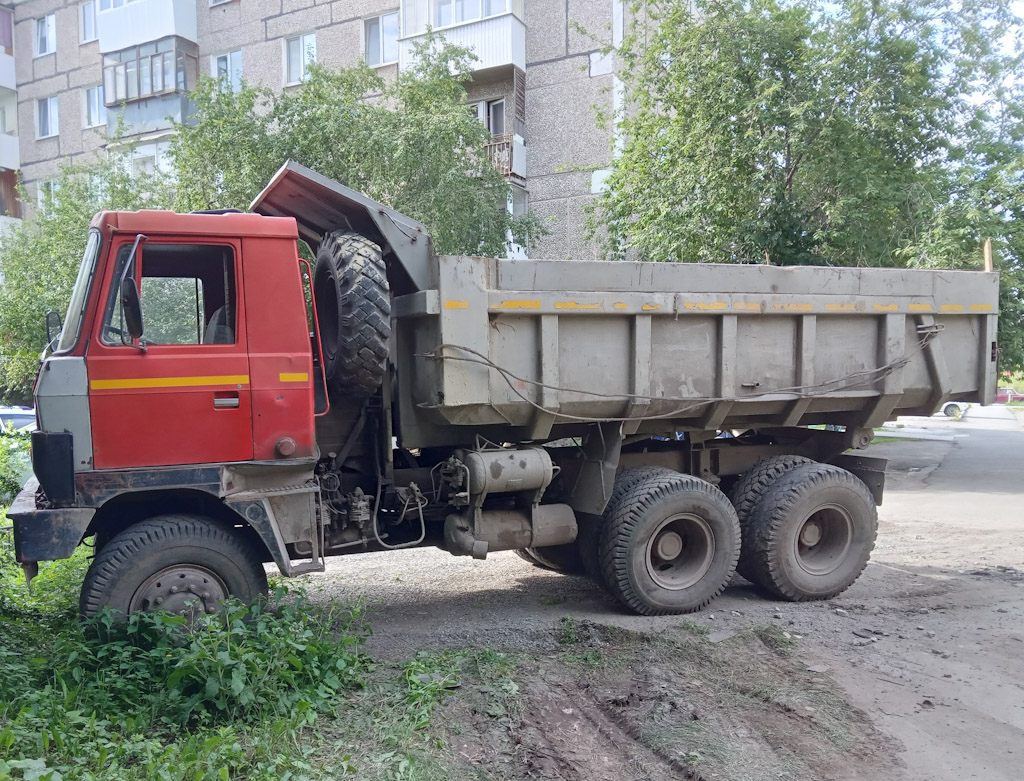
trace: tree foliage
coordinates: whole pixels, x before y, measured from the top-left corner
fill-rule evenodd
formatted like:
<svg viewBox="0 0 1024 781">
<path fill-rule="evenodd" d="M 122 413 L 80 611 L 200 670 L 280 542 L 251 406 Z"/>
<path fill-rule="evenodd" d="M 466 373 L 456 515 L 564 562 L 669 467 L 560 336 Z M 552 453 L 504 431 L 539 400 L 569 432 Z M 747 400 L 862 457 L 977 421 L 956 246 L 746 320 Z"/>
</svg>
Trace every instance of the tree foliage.
<svg viewBox="0 0 1024 781">
<path fill-rule="evenodd" d="M 656 260 L 978 268 L 984 239 L 991 236 L 1004 276 L 1001 327 L 1004 366 L 1024 366 L 1024 244 L 1015 220 L 1024 204 L 1024 67 L 1021 23 L 1004 0 L 637 0 L 630 5 L 634 22 L 619 51 L 628 109 L 617 119 L 623 144 L 590 225 L 604 237 L 606 256 Z"/>
<path fill-rule="evenodd" d="M 364 65 L 332 71 L 314 65 L 303 85 L 280 94 L 249 85 L 234 93 L 212 80 L 203 81 L 193 95 L 196 110 L 187 124 L 179 125 L 172 146 L 179 188 L 179 209 L 246 207 L 283 162 L 290 158 L 425 223 L 440 252 L 504 256 L 510 240 L 528 246 L 539 235 L 540 223 L 529 217 L 511 217 L 506 208 L 510 187 L 490 161 L 484 149 L 490 135 L 468 110 L 465 86 L 472 62 L 466 51 L 429 37 L 417 50 L 416 63 L 389 82 Z"/>
<path fill-rule="evenodd" d="M 63 318 L 82 257 L 91 220 L 101 210 L 130 210 L 142 208 L 167 208 L 171 201 L 170 190 L 159 177 L 130 175 L 129 151 L 114 151 L 105 159 L 63 166 L 53 182 L 52 195 L 47 194 L 34 215 L 23 220 L 4 235 L 0 266 L 3 281 L 0 292 L 0 386 L 4 386 L 6 400 L 27 402 L 30 398 L 39 357 L 47 343 L 45 316 L 52 309 Z"/>
</svg>

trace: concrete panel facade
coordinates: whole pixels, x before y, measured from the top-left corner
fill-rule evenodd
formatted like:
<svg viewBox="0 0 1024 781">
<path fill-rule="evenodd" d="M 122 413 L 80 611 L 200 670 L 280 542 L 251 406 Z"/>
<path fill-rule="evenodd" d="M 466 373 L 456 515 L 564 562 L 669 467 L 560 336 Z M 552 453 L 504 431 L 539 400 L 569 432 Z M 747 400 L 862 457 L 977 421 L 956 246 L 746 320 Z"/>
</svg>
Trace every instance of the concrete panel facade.
<svg viewBox="0 0 1024 781">
<path fill-rule="evenodd" d="M 593 258 L 598 248 L 584 238 L 585 211 L 594 198 L 593 184 L 612 160 L 611 134 L 596 127 L 594 107 L 611 110 L 616 81 L 612 59 L 600 53 L 613 39 L 616 17 L 621 18 L 621 0 L 528 0 L 525 4 L 525 122 L 523 126 L 527 161 L 525 181 L 514 181 L 528 191 L 530 208 L 551 231 L 530 254 L 534 257 Z M 15 4 L 16 71 L 22 174 L 33 197 L 38 180 L 54 176 L 62 163 L 102 151 L 116 119 L 116 109 L 108 111 L 108 128 L 84 128 L 84 90 L 102 83 L 102 59 L 97 41 L 81 42 L 81 12 L 78 0 L 22 0 Z M 243 79 L 276 91 L 286 88 L 286 40 L 294 35 L 315 33 L 318 62 L 332 69 L 354 65 L 363 60 L 365 20 L 418 0 L 235 0 L 211 6 L 204 0 L 195 1 L 199 75 L 210 74 L 215 56 L 241 50 Z M 467 87 L 471 102 L 505 98 L 507 131 L 514 129 L 515 83 L 511 70 L 491 69 Z M 34 19 L 56 13 L 57 53 L 32 57 Z M 58 96 L 60 133 L 54 138 L 36 139 L 36 101 Z M 135 132 L 159 130 L 148 108 L 129 106 L 124 118 L 146 115 L 145 127 Z M 396 64 L 377 69 L 387 79 L 397 76 Z M 188 101 L 168 96 L 160 100 L 182 105 Z"/>
</svg>

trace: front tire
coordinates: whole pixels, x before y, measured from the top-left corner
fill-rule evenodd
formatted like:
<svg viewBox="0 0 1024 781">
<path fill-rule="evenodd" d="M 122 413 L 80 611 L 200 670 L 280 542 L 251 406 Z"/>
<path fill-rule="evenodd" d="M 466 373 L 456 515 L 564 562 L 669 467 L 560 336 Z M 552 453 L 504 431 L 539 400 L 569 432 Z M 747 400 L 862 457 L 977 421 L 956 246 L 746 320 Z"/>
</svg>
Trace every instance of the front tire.
<svg viewBox="0 0 1024 781">
<path fill-rule="evenodd" d="M 832 598 L 850 587 L 867 565 L 877 534 L 877 509 L 868 487 L 850 472 L 831 465 L 811 464 L 797 467 L 778 480 L 764 495 L 752 514 L 749 527 L 752 580 L 776 596 L 791 601 L 822 600 Z"/>
<path fill-rule="evenodd" d="M 722 591 L 734 572 L 740 548 L 740 531 L 735 509 L 718 488 L 698 478 L 687 475 L 651 475 L 623 493 L 602 536 L 600 550 L 601 565 L 611 593 L 630 610 L 641 615 L 661 615 L 691 612 L 703 608 Z"/>
<path fill-rule="evenodd" d="M 83 618 L 94 617 L 103 607 L 125 616 L 143 610 L 165 609 L 182 615 L 217 611 L 221 602 L 233 596 L 247 603 L 268 592 L 267 578 L 260 558 L 250 544 L 235 532 L 201 516 L 183 515 L 163 515 L 131 526 L 113 537 L 95 557 L 84 579 L 80 597 L 80 613 Z"/>
</svg>

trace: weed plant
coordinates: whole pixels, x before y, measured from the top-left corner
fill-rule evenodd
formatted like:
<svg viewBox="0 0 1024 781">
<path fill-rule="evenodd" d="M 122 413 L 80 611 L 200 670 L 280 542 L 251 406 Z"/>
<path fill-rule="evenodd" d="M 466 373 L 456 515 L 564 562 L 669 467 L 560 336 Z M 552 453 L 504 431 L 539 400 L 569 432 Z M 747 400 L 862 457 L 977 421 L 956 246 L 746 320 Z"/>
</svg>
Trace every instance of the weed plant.
<svg viewBox="0 0 1024 781">
<path fill-rule="evenodd" d="M 230 601 L 219 614 L 201 616 L 189 625 L 183 617 L 165 613 L 142 613 L 121 622 L 108 612 L 81 624 L 76 611 L 77 592 L 86 562 L 84 549 L 71 559 L 45 566 L 28 593 L 13 562 L 11 533 L 0 532 L 0 778 L 52 781 L 135 778 L 165 781 L 219 779 L 269 779 L 337 778 L 352 771 L 347 752 L 339 750 L 313 764 L 305 736 L 318 728 L 318 715 L 332 713 L 345 704 L 347 693 L 361 687 L 368 663 L 361 649 L 365 631 L 360 610 L 315 610 L 302 596 L 278 587 L 271 599 L 248 605 Z"/>
</svg>

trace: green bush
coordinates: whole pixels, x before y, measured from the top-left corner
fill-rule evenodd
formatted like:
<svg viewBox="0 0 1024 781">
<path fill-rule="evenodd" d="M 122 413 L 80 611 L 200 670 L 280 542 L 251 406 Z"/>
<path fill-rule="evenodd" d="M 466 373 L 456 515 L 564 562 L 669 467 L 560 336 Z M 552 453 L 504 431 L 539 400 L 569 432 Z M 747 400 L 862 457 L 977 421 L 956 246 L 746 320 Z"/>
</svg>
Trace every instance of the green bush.
<svg viewBox="0 0 1024 781">
<path fill-rule="evenodd" d="M 28 432 L 19 431 L 9 426 L 0 426 L 0 505 L 5 506 L 10 504 L 22 487 L 22 477 L 29 469 L 29 456 L 30 436 Z"/>
<path fill-rule="evenodd" d="M 76 616 L 76 593 L 86 561 L 84 549 L 72 559 L 48 565 L 36 579 L 30 596 L 13 561 L 9 531 L 0 536 L 0 778 L 57 781 L 127 778 L 170 780 L 334 778 L 349 771 L 348 758 L 339 754 L 335 768 L 311 765 L 300 737 L 322 713 L 333 712 L 348 692 L 361 686 L 368 664 L 361 648 L 365 633 L 360 610 L 323 611 L 310 606 L 302 595 L 279 588 L 271 599 L 248 605 L 230 601 L 219 615 L 201 616 L 190 625 L 181 617 L 165 613 L 143 613 L 121 622 L 104 613 L 82 626 Z"/>
</svg>

